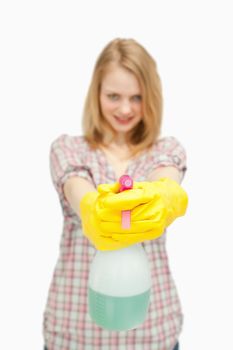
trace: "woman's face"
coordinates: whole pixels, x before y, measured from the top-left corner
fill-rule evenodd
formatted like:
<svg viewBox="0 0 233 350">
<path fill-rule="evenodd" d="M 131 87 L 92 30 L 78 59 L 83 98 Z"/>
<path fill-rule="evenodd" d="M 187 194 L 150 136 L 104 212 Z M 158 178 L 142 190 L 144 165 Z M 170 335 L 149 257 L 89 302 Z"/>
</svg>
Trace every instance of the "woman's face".
<svg viewBox="0 0 233 350">
<path fill-rule="evenodd" d="M 135 75 L 122 67 L 116 65 L 103 76 L 100 91 L 100 104 L 102 113 L 105 119 L 111 126 L 117 132 L 125 134 L 134 128 L 142 118 L 142 97 L 139 83 Z"/>
</svg>

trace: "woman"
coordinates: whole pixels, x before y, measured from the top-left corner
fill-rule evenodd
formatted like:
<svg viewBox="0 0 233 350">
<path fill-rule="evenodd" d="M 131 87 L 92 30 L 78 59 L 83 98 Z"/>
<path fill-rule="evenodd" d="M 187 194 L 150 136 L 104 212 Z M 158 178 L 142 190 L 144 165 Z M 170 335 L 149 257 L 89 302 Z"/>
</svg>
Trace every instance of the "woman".
<svg viewBox="0 0 233 350">
<path fill-rule="evenodd" d="M 165 244 L 166 228 L 179 216 L 184 215 L 187 205 L 187 195 L 180 185 L 186 170 L 186 154 L 184 148 L 174 136 L 159 138 L 162 119 L 162 95 L 160 81 L 155 61 L 143 47 L 133 39 L 115 39 L 104 48 L 97 60 L 94 70 L 83 113 L 83 136 L 61 135 L 52 142 L 50 154 L 50 164 L 53 183 L 58 193 L 64 217 L 63 233 L 60 246 L 60 255 L 54 272 L 44 316 L 44 339 L 48 350 L 69 350 L 73 349 L 96 350 L 139 350 L 178 350 L 178 339 L 181 331 L 183 318 L 180 303 L 169 267 Z M 116 332 L 104 330 L 93 323 L 88 313 L 87 303 L 88 277 L 90 265 L 97 249 L 106 250 L 119 249 L 140 241 L 149 257 L 152 277 L 152 291 L 148 316 L 142 326 L 127 332 Z M 123 209 L 131 209 L 134 231 L 125 233 L 119 230 L 115 220 L 111 218 L 111 210 L 118 205 Z M 118 194 L 118 178 L 125 173 L 133 178 L 135 186 L 124 198 Z M 109 212 L 108 218 L 104 218 L 101 208 Z M 140 224 L 143 220 L 145 229 Z"/>
</svg>

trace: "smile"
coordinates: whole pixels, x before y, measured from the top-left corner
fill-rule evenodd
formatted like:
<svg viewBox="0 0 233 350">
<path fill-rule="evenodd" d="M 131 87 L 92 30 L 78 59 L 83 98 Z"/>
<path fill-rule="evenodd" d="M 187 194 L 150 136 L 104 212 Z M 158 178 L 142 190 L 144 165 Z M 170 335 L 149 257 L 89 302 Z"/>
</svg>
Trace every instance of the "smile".
<svg viewBox="0 0 233 350">
<path fill-rule="evenodd" d="M 118 123 L 123 124 L 124 124 L 124 125 L 129 123 L 134 117 L 126 118 L 122 118 L 115 116 L 114 117 L 115 119 Z"/>
</svg>

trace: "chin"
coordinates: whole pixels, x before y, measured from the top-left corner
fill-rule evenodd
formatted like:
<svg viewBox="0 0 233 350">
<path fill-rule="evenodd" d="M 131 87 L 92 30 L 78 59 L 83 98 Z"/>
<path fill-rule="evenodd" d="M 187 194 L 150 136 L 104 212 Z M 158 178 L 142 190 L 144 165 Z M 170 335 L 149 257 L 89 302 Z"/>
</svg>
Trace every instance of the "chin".
<svg viewBox="0 0 233 350">
<path fill-rule="evenodd" d="M 128 127 L 124 126 L 120 127 L 113 126 L 114 131 L 117 132 L 125 133 L 129 132 L 134 129 L 135 125 L 131 126 L 126 126 Z"/>
</svg>

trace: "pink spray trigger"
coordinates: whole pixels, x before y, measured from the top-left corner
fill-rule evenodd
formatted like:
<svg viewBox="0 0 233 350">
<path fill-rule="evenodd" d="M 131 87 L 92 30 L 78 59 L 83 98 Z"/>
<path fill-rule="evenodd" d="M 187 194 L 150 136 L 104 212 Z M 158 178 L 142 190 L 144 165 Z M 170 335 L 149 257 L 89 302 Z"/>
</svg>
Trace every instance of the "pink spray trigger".
<svg viewBox="0 0 233 350">
<path fill-rule="evenodd" d="M 122 175 L 119 180 L 120 186 L 120 192 L 134 188 L 133 187 L 133 182 L 132 178 L 128 175 Z M 131 223 L 130 221 L 130 217 L 131 215 L 130 210 L 122 210 L 122 215 L 121 219 L 122 228 L 126 229 L 130 228 Z"/>
</svg>

